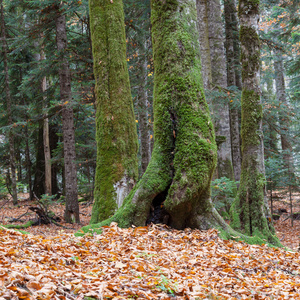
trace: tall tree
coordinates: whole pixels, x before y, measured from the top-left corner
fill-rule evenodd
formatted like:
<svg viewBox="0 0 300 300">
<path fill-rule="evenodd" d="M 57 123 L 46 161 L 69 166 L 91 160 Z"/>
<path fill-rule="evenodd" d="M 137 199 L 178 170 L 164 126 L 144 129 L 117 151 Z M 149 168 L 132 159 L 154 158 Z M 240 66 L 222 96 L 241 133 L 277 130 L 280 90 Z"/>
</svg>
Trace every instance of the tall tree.
<svg viewBox="0 0 300 300">
<path fill-rule="evenodd" d="M 112 215 L 118 207 L 122 205 L 124 199 L 128 194 L 136 182 L 138 175 L 137 153 L 138 147 L 136 127 L 131 96 L 128 70 L 126 60 L 126 41 L 125 34 L 123 5 L 122 0 L 109 1 L 103 0 L 90 0 L 90 12 L 94 65 L 94 72 L 96 84 L 95 88 L 97 109 L 96 120 L 97 160 L 94 197 L 95 199 L 92 212 L 91 223 L 96 223 L 105 219 Z"/>
<path fill-rule="evenodd" d="M 132 225 L 142 226 L 153 221 L 163 222 L 173 227 L 181 229 L 187 227 L 206 229 L 214 226 L 230 229 L 214 208 L 210 195 L 210 184 L 216 163 L 217 155 L 213 126 L 203 91 L 198 33 L 196 25 L 196 6 L 195 0 L 164 1 L 158 0 L 153 0 L 151 6 L 152 31 L 155 77 L 154 82 L 154 146 L 151 159 L 147 169 L 143 176 L 125 200 L 121 208 L 109 219 L 101 223 L 101 225 L 116 221 L 120 226 L 124 227 Z"/>
<path fill-rule="evenodd" d="M 136 115 L 138 123 L 138 129 L 140 144 L 139 148 L 140 162 L 139 175 L 142 176 L 146 169 L 150 160 L 151 154 L 151 145 L 150 130 L 151 112 L 150 105 L 152 101 L 152 71 L 151 69 L 152 65 L 151 61 L 152 55 L 151 37 L 150 10 L 150 0 L 145 0 L 137 2 L 133 0 L 126 0 L 124 4 L 126 31 L 127 47 L 127 53 L 131 86 L 131 90 L 134 101 Z"/>
<path fill-rule="evenodd" d="M 224 43 L 224 34 L 221 16 L 221 8 L 219 0 L 198 0 L 197 3 L 198 18 L 199 36 L 201 48 L 202 73 L 204 80 L 204 86 L 209 93 L 211 99 L 209 101 L 212 103 L 213 117 L 216 134 L 216 139 L 218 147 L 218 159 L 216 173 L 216 177 L 227 177 L 234 180 L 232 163 L 231 150 L 230 123 L 229 116 L 229 108 L 227 94 L 222 91 L 222 88 L 227 88 L 227 82 L 226 65 Z"/>
<path fill-rule="evenodd" d="M 10 127 L 8 135 L 9 145 L 10 162 L 10 166 L 12 186 L 12 190 L 13 204 L 16 205 L 18 204 L 17 196 L 16 175 L 15 155 L 14 142 L 13 127 L 12 129 L 13 124 L 12 113 L 12 101 L 11 97 L 9 80 L 8 59 L 8 55 L 7 42 L 5 28 L 5 20 L 4 15 L 3 0 L 1 0 L 1 36 L 3 52 L 3 56 L 5 80 L 5 84 L 4 86 L 6 98 L 6 104 L 8 124 Z"/>
<path fill-rule="evenodd" d="M 67 50 L 66 18 L 66 17 L 61 5 L 56 8 L 56 16 L 55 20 L 56 30 L 56 37 L 57 49 L 61 58 L 59 69 L 60 97 L 62 104 L 62 122 L 63 132 L 64 152 L 65 188 L 66 198 L 65 221 L 69 223 L 75 222 L 80 223 L 77 184 L 76 156 L 75 147 L 75 134 L 72 101 L 71 81 L 69 63 L 68 63 L 66 50 Z"/>
<path fill-rule="evenodd" d="M 239 43 L 238 26 L 238 22 L 236 9 L 236 5 L 234 0 L 225 0 L 224 3 L 225 29 L 225 35 L 226 39 L 225 44 L 226 53 L 227 71 L 227 84 L 229 88 L 236 87 L 241 90 L 241 78 L 239 58 L 240 50 Z M 230 122 L 232 158 L 233 168 L 235 180 L 238 181 L 240 180 L 241 168 L 241 151 L 240 146 L 239 113 L 239 109 L 235 103 L 230 103 L 230 108 L 229 112 L 230 116 Z"/>
<path fill-rule="evenodd" d="M 232 215 L 232 226 L 241 230 L 247 235 L 261 237 L 272 243 L 276 243 L 277 239 L 275 235 L 275 231 L 272 223 L 269 219 L 270 214 L 266 199 L 264 157 L 262 125 L 262 106 L 260 96 L 259 76 L 260 68 L 260 43 L 258 33 L 259 9 L 259 1 L 255 0 L 239 0 L 240 31 L 242 74 L 242 82 L 243 86 L 242 93 L 242 129 L 241 133 L 242 139 L 242 167 L 241 178 L 238 195 L 235 200 L 231 209 Z"/>
<path fill-rule="evenodd" d="M 280 134 L 281 146 L 283 154 L 284 167 L 291 177 L 295 177 L 294 171 L 293 152 L 292 145 L 290 139 L 289 132 L 290 126 L 290 122 L 287 110 L 288 110 L 288 104 L 286 96 L 285 80 L 284 75 L 284 67 L 282 54 L 280 50 L 275 51 L 274 64 L 275 78 L 276 94 L 280 109 L 278 113 L 279 115 Z"/>
</svg>

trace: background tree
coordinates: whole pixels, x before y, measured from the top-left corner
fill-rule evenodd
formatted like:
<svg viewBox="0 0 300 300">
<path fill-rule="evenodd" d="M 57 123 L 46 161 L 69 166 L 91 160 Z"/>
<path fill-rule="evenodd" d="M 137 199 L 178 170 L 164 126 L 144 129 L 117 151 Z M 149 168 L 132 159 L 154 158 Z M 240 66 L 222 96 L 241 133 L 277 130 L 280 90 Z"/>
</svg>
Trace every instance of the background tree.
<svg viewBox="0 0 300 300">
<path fill-rule="evenodd" d="M 117 207 L 120 207 L 123 201 L 136 182 L 138 175 L 137 152 L 138 148 L 136 128 L 130 89 L 129 77 L 126 60 L 126 42 L 124 24 L 124 18 L 123 5 L 121 0 L 111 2 L 103 0 L 90 0 L 90 6 L 91 28 L 93 49 L 94 65 L 94 71 L 96 83 L 95 89 L 97 102 L 96 129 L 97 151 L 97 162 L 95 184 L 95 201 L 93 207 L 91 223 L 96 223 L 105 219 L 113 214 Z"/>
<path fill-rule="evenodd" d="M 234 0 L 224 0 L 225 34 L 226 63 L 227 67 L 227 84 L 228 88 L 233 90 L 233 93 L 241 89 L 241 79 L 240 64 L 239 60 L 240 56 L 239 37 L 238 30 L 238 21 L 236 9 L 236 4 Z M 240 180 L 241 168 L 241 164 L 240 133 L 240 123 L 239 119 L 240 109 L 239 102 L 235 100 L 230 100 L 229 104 L 230 124 L 231 149 L 232 153 L 232 161 L 235 180 L 238 181 Z"/>
<path fill-rule="evenodd" d="M 136 119 L 138 127 L 139 143 L 139 175 L 142 176 L 146 169 L 150 160 L 152 148 L 153 135 L 152 130 L 152 123 L 153 117 L 152 113 L 153 83 L 153 66 L 150 24 L 150 1 L 146 0 L 138 2 L 130 0 L 124 2 L 127 49 L 127 57 L 131 86 L 131 92 L 134 102 Z"/>
<path fill-rule="evenodd" d="M 1 3 L 1 36 L 3 53 L 4 75 L 5 73 L 4 86 L 6 99 L 7 119 L 7 125 L 9 126 L 8 133 L 9 146 L 10 162 L 10 176 L 12 183 L 12 190 L 11 192 L 13 200 L 13 204 L 16 205 L 18 204 L 17 196 L 16 175 L 16 163 L 15 159 L 14 136 L 13 130 L 12 107 L 12 102 L 10 90 L 10 85 L 8 65 L 8 53 L 6 36 L 5 27 L 5 20 L 4 15 L 3 0 L 1 0 L 0 5 Z"/>
<path fill-rule="evenodd" d="M 224 33 L 221 15 L 221 9 L 219 0 L 208 0 L 206 1 L 197 1 L 198 23 L 201 49 L 202 75 L 205 80 L 204 87 L 205 85 L 208 102 L 211 103 L 211 108 L 216 134 L 216 139 L 218 147 L 218 160 L 217 164 L 216 175 L 218 178 L 223 177 L 234 179 L 231 152 L 231 146 L 230 127 L 228 99 L 227 94 L 223 91 L 227 86 L 225 53 L 224 46 Z"/>
<path fill-rule="evenodd" d="M 259 5 L 259 1 L 249 1 L 239 0 L 240 33 L 242 73 L 242 81 L 243 85 L 242 96 L 242 169 L 240 185 L 238 195 L 232 207 L 232 220 L 231 225 L 250 236 L 257 236 L 263 238 L 272 243 L 276 243 L 275 231 L 272 222 L 268 222 L 268 217 L 270 214 L 266 200 L 264 157 L 262 123 L 262 106 L 260 96 L 259 74 L 260 66 L 260 45 L 258 33 Z"/>
<path fill-rule="evenodd" d="M 74 122 L 73 109 L 71 105 L 72 101 L 71 81 L 69 64 L 66 58 L 67 43 L 66 24 L 66 18 L 62 6 L 56 8 L 57 12 L 55 21 L 56 27 L 56 33 L 57 49 L 61 58 L 61 64 L 59 69 L 59 73 L 60 95 L 63 107 L 62 110 L 62 123 L 63 131 L 64 153 L 65 189 L 66 195 L 65 221 L 69 223 L 75 222 L 80 223 L 77 185 L 77 173 L 75 159 L 76 161 L 75 141 Z"/>
</svg>

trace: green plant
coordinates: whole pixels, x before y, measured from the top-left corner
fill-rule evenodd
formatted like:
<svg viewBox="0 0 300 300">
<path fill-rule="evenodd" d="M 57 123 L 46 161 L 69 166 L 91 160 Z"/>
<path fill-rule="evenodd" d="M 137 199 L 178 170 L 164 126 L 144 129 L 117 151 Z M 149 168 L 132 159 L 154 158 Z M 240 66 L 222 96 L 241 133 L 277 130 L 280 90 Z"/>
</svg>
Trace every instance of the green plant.
<svg viewBox="0 0 300 300">
<path fill-rule="evenodd" d="M 172 295 L 173 296 L 175 295 L 176 289 L 176 284 L 173 284 L 165 275 L 161 274 L 159 284 L 155 286 L 163 291 L 167 292 L 167 293 Z"/>
<path fill-rule="evenodd" d="M 237 184 L 239 183 L 226 177 L 222 177 L 214 180 L 211 185 L 212 195 L 212 199 L 216 208 L 221 214 L 224 218 L 228 218 L 229 216 L 229 211 L 232 203 L 236 195 L 237 191 Z"/>
<path fill-rule="evenodd" d="M 54 200 L 56 196 L 57 195 L 52 195 L 44 194 L 42 195 L 41 196 L 41 200 L 40 198 L 39 202 L 43 207 L 47 215 L 50 215 L 48 216 L 53 217 L 55 214 L 51 211 L 49 210 L 50 206 L 54 204 Z"/>
</svg>

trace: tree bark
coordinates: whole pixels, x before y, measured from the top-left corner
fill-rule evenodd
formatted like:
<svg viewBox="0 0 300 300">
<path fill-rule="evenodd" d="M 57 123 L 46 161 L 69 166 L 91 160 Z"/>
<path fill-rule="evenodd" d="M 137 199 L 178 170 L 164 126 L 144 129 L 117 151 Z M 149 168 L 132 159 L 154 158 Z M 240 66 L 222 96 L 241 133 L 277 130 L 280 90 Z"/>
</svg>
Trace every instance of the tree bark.
<svg viewBox="0 0 300 300">
<path fill-rule="evenodd" d="M 242 169 L 241 178 L 238 196 L 235 200 L 231 209 L 232 215 L 232 220 L 231 225 L 235 228 L 242 230 L 245 234 L 265 239 L 270 243 L 279 244 L 279 240 L 277 239 L 266 200 L 264 157 L 263 141 L 262 122 L 262 108 L 260 96 L 259 78 L 260 64 L 260 45 L 258 33 L 259 9 L 259 1 L 255 0 L 239 0 L 239 6 L 241 51 L 242 75 L 243 90 L 242 91 L 242 129 L 241 133 L 242 139 Z"/>
<path fill-rule="evenodd" d="M 14 142 L 14 138 L 12 126 L 13 126 L 12 113 L 12 101 L 10 92 L 8 66 L 7 49 L 7 45 L 5 29 L 5 24 L 3 4 L 3 0 L 1 0 L 1 36 L 3 48 L 3 56 L 5 83 L 4 90 L 5 88 L 6 102 L 8 125 L 10 128 L 8 134 L 9 146 L 10 162 L 11 174 L 12 190 L 13 204 L 16 205 L 18 204 L 17 194 L 16 175 L 15 155 Z"/>
<path fill-rule="evenodd" d="M 212 72 L 212 85 L 214 85 L 217 91 L 219 87 L 226 88 L 227 86 L 227 81 L 226 64 L 224 44 L 224 37 L 223 24 L 221 16 L 221 9 L 220 0 L 208 0 L 208 12 L 209 16 L 208 21 L 208 28 L 210 49 Z M 230 130 L 229 107 L 229 102 L 221 98 L 213 100 L 213 109 L 215 117 L 214 123 L 216 134 L 216 139 L 218 147 L 218 153 L 217 174 L 219 178 L 226 177 L 232 180 L 234 179 L 231 152 L 231 139 Z"/>
<path fill-rule="evenodd" d="M 56 35 L 57 49 L 61 58 L 61 63 L 59 69 L 60 96 L 62 104 L 62 127 L 63 131 L 64 153 L 65 185 L 66 198 L 65 221 L 69 223 L 75 222 L 80 224 L 77 185 L 76 157 L 75 146 L 75 132 L 73 116 L 73 109 L 71 105 L 72 101 L 71 81 L 69 65 L 66 56 L 67 41 L 66 28 L 66 15 L 58 7 L 55 21 L 56 27 Z"/>
<path fill-rule="evenodd" d="M 90 18 L 94 64 L 96 103 L 97 110 L 96 119 L 97 161 L 96 171 L 94 196 L 95 200 L 92 212 L 91 223 L 96 223 L 105 219 L 112 215 L 118 207 L 122 205 L 124 199 L 128 194 L 134 185 L 138 177 L 138 167 L 137 156 L 138 144 L 136 126 L 130 89 L 129 77 L 126 59 L 126 41 L 125 34 L 123 4 L 121 0 L 108 1 L 106 0 L 90 0 Z"/>
<path fill-rule="evenodd" d="M 223 35 L 224 37 L 223 26 L 221 16 L 221 9 L 219 0 L 197 0 L 198 25 L 199 31 L 199 38 L 201 50 L 202 71 L 202 75 L 204 79 L 204 86 L 206 89 L 211 91 L 212 96 L 210 100 L 208 100 L 212 105 L 214 123 L 216 134 L 216 139 L 218 147 L 218 159 L 216 173 L 217 178 L 224 177 L 234 179 L 231 152 L 230 122 L 229 117 L 229 107 L 226 95 L 222 96 L 213 96 L 214 92 L 222 93 L 221 88 L 226 88 L 227 86 L 225 53 Z"/>
<path fill-rule="evenodd" d="M 32 171 L 31 169 L 32 165 L 30 157 L 29 140 L 28 125 L 26 124 L 24 129 L 25 141 L 25 157 L 26 161 L 27 177 L 28 184 L 29 190 L 29 200 L 33 200 L 33 192 L 32 187 L 33 189 L 32 182 Z M 28 118 L 27 119 L 28 121 Z"/>
<path fill-rule="evenodd" d="M 231 231 L 229 227 L 219 215 L 212 204 L 210 194 L 210 182 L 216 165 L 217 151 L 213 127 L 203 90 L 201 71 L 199 39 L 196 22 L 196 0 L 165 1 L 153 0 L 151 13 L 155 76 L 154 83 L 154 147 L 149 165 L 143 176 L 125 200 L 122 206 L 113 217 L 99 224 L 100 226 L 115 221 L 122 227 L 127 227 L 132 225 L 143 226 L 155 219 L 155 211 L 161 215 L 160 221 L 175 228 L 181 229 L 187 227 L 205 229 L 216 227 Z"/>
<path fill-rule="evenodd" d="M 203 83 L 204 89 L 211 89 L 212 75 L 211 58 L 209 38 L 209 30 L 208 25 L 209 27 L 208 14 L 208 0 L 196 0 L 197 14 L 197 22 L 199 34 L 200 49 L 201 59 L 202 73 Z"/>
<path fill-rule="evenodd" d="M 236 86 L 241 90 L 239 59 L 239 55 L 240 51 L 239 49 L 238 24 L 236 12 L 236 5 L 234 0 L 225 0 L 224 3 L 225 27 L 225 33 L 226 39 L 225 43 L 227 67 L 227 83 L 228 87 Z M 241 168 L 241 158 L 239 120 L 239 110 L 234 103 L 229 105 L 230 123 L 231 139 L 232 159 L 234 175 L 235 180 L 238 181 L 240 180 Z M 238 52 L 238 57 L 237 59 L 236 52 Z"/>
<path fill-rule="evenodd" d="M 141 164 L 141 177 L 144 173 L 149 163 L 150 159 L 150 134 L 148 126 L 148 122 L 147 89 L 146 84 L 147 86 L 147 60 L 145 55 L 145 60 L 140 63 L 139 70 L 140 84 L 138 88 L 138 96 L 137 102 L 139 131 L 141 144 L 140 146 Z M 145 51 L 145 46 L 144 49 Z"/>
<path fill-rule="evenodd" d="M 43 139 L 45 163 L 45 193 L 49 195 L 52 195 L 52 188 L 51 183 L 52 185 L 51 164 L 51 154 L 50 150 L 49 133 L 49 122 L 48 118 L 44 118 L 43 123 Z M 43 105 L 46 109 L 47 105 L 46 102 L 46 98 L 44 95 L 47 89 L 47 78 L 43 77 L 41 85 L 41 89 L 43 94 Z M 40 60 L 44 60 L 45 59 L 45 55 L 43 50 L 41 50 Z"/>
<path fill-rule="evenodd" d="M 41 195 L 45 194 L 45 166 L 43 144 L 43 122 L 41 119 L 38 123 L 37 141 L 36 146 L 36 157 L 34 171 L 33 194 L 40 199 Z"/>
<path fill-rule="evenodd" d="M 276 50 L 274 62 L 275 80 L 276 91 L 277 99 L 279 103 L 279 107 L 281 107 L 279 110 L 280 138 L 281 142 L 281 148 L 283 152 L 283 158 L 284 166 L 286 173 L 290 173 L 289 175 L 293 178 L 295 178 L 294 169 L 294 165 L 292 151 L 292 146 L 290 140 L 290 138 L 288 134 L 290 125 L 289 124 L 290 121 L 288 115 L 288 105 L 286 97 L 285 83 L 284 76 L 284 71 L 283 58 L 281 52 Z"/>
</svg>

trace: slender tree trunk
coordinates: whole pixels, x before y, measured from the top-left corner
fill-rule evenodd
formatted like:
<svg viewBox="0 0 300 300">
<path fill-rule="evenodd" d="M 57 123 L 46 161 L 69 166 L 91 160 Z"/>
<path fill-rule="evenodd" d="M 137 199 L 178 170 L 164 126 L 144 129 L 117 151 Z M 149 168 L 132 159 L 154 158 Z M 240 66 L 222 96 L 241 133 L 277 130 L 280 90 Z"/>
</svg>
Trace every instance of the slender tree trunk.
<svg viewBox="0 0 300 300">
<path fill-rule="evenodd" d="M 227 79 L 226 64 L 224 44 L 224 37 L 223 24 L 221 16 L 221 9 L 220 0 L 208 0 L 208 7 L 209 16 L 208 21 L 208 29 L 211 59 L 212 73 L 212 82 L 211 86 L 216 85 L 214 86 L 225 88 L 227 87 Z M 217 173 L 219 178 L 226 177 L 233 180 L 234 178 L 231 153 L 231 140 L 230 129 L 229 106 L 229 102 L 221 98 L 213 101 L 213 110 L 216 118 L 215 118 L 214 122 L 216 134 L 216 139 L 218 147 L 218 154 Z"/>
<path fill-rule="evenodd" d="M 203 83 L 204 89 L 211 89 L 212 76 L 211 57 L 209 38 L 209 30 L 208 25 L 209 27 L 208 14 L 208 0 L 196 0 L 197 10 L 197 22 L 199 34 L 200 49 L 201 57 L 202 73 Z"/>
<path fill-rule="evenodd" d="M 260 96 L 259 77 L 260 65 L 260 46 L 258 32 L 259 10 L 259 1 L 253 0 L 239 0 L 239 14 L 241 27 L 240 31 L 241 51 L 242 73 L 243 88 L 242 93 L 242 171 L 238 197 L 235 200 L 231 209 L 232 215 L 232 226 L 241 230 L 251 236 L 256 236 L 265 239 L 269 242 L 279 245 L 279 241 L 275 235 L 275 231 L 271 220 L 268 206 L 266 200 L 264 157 L 262 123 L 262 108 Z"/>
<path fill-rule="evenodd" d="M 138 117 L 139 130 L 141 145 L 140 144 L 141 164 L 141 176 L 145 172 L 150 160 L 150 134 L 148 126 L 148 122 L 147 89 L 146 87 L 147 83 L 147 61 L 145 53 L 145 48 L 143 49 L 144 57 L 144 61 L 140 62 L 139 70 L 140 84 L 138 88 L 138 97 L 137 101 Z"/>
<path fill-rule="evenodd" d="M 52 161 L 51 164 L 51 175 L 52 181 L 51 185 L 52 189 L 52 195 L 59 195 L 61 191 L 60 191 L 58 183 L 58 179 L 57 177 L 59 173 L 61 170 L 61 165 L 57 158 L 54 162 L 53 160 L 54 156 L 51 156 Z M 55 149 L 56 150 L 58 146 L 59 138 L 57 134 L 57 129 L 55 125 L 53 125 L 49 124 L 49 135 L 50 151 L 51 155 Z"/>
<path fill-rule="evenodd" d="M 38 124 L 39 128 L 38 129 L 37 137 L 36 152 L 36 160 L 34 170 L 34 175 L 33 192 L 36 197 L 40 198 L 42 196 L 41 195 L 45 194 L 45 166 L 43 144 L 43 122 L 41 119 Z"/>
<path fill-rule="evenodd" d="M 150 160 L 151 153 L 150 152 L 150 135 L 148 123 L 148 104 L 147 81 L 147 67 L 146 44 L 146 38 L 144 35 L 140 44 L 139 42 L 141 53 L 143 58 L 140 63 L 138 70 L 137 78 L 139 79 L 139 83 L 137 101 L 137 109 L 139 125 L 139 132 L 141 143 L 140 147 L 141 161 L 141 177 L 145 172 Z"/>
<path fill-rule="evenodd" d="M 239 65 L 239 57 L 237 62 L 236 56 L 236 52 L 240 53 L 239 49 L 238 32 L 238 25 L 236 11 L 236 5 L 234 0 L 225 0 L 224 3 L 225 27 L 226 39 L 225 45 L 227 62 L 227 83 L 228 87 L 237 86 L 240 90 L 241 88 Z M 241 158 L 239 120 L 239 110 L 234 103 L 230 105 L 230 111 L 229 109 L 230 117 L 231 145 L 232 153 L 232 160 L 235 180 L 238 181 L 240 180 L 241 168 Z"/>
<path fill-rule="evenodd" d="M 75 222 L 80 223 L 77 185 L 76 157 L 75 146 L 75 132 L 73 116 L 73 109 L 71 105 L 72 100 L 71 81 L 69 65 L 66 56 L 67 41 L 66 28 L 66 16 L 58 7 L 55 21 L 56 25 L 56 33 L 57 49 L 61 57 L 61 62 L 59 70 L 60 96 L 62 103 L 62 123 L 63 131 L 64 153 L 65 185 L 66 198 L 65 221 L 69 223 Z"/>
<path fill-rule="evenodd" d="M 52 185 L 51 165 L 51 154 L 50 150 L 49 133 L 49 122 L 48 118 L 44 118 L 43 123 L 43 142 L 44 146 L 45 166 L 45 193 L 49 195 L 52 195 L 52 188 L 51 183 Z M 46 77 L 44 77 L 42 83 L 42 91 L 44 94 L 47 88 L 47 82 Z M 44 55 L 41 55 L 41 59 L 44 59 Z M 44 96 L 44 103 L 45 101 L 46 100 Z"/>
<path fill-rule="evenodd" d="M 199 40 L 196 22 L 196 1 L 192 0 L 165 1 L 153 0 L 151 13 L 155 76 L 154 85 L 154 147 L 149 165 L 143 176 L 126 199 L 122 207 L 117 211 L 113 217 L 101 223 L 101 225 L 116 221 L 120 226 L 125 227 L 132 225 L 143 226 L 147 223 L 157 221 L 181 229 L 186 227 L 206 229 L 212 227 L 216 227 L 231 230 L 217 212 L 212 204 L 210 194 L 210 182 L 216 165 L 217 153 L 213 127 L 203 90 L 201 70 Z"/>
<path fill-rule="evenodd" d="M 94 72 L 96 84 L 95 89 L 97 102 L 96 127 L 97 155 L 97 160 L 94 195 L 95 199 L 92 212 L 91 223 L 96 223 L 112 215 L 118 207 L 122 205 L 124 199 L 129 193 L 136 181 L 138 176 L 138 167 L 137 156 L 138 144 L 136 128 L 130 89 L 129 77 L 126 59 L 126 41 L 125 34 L 123 5 L 122 0 L 106 1 L 108 0 L 90 0 L 90 20 L 93 49 L 94 67 Z"/>
<path fill-rule="evenodd" d="M 284 70 L 283 59 L 282 54 L 278 51 L 276 51 L 274 62 L 275 79 L 276 91 L 277 99 L 281 108 L 279 110 L 280 138 L 281 142 L 281 148 L 283 152 L 283 156 L 284 166 L 287 172 L 291 172 L 291 176 L 288 176 L 294 178 L 294 166 L 292 152 L 292 147 L 290 141 L 289 134 L 288 136 L 289 128 L 289 123 L 290 121 L 288 115 L 288 105 L 286 97 L 285 83 L 284 76 Z"/>
<path fill-rule="evenodd" d="M 221 92 L 221 88 L 227 88 L 226 65 L 223 36 L 224 36 L 221 14 L 221 9 L 219 0 L 197 0 L 198 25 L 199 31 L 199 36 L 201 51 L 202 71 L 202 75 L 204 79 L 204 87 L 212 92 L 217 91 Z M 216 172 L 216 177 L 227 177 L 234 180 L 232 163 L 231 150 L 230 123 L 229 116 L 229 105 L 224 92 L 224 97 L 214 97 L 213 95 L 211 101 L 214 118 L 214 123 L 216 134 L 216 139 L 218 147 L 218 160 Z"/>
<path fill-rule="evenodd" d="M 33 192 L 32 187 L 33 189 L 32 182 L 32 173 L 31 169 L 32 165 L 30 157 L 29 141 L 28 126 L 26 125 L 24 129 L 25 141 L 25 157 L 26 161 L 27 177 L 28 184 L 29 190 L 29 200 L 32 200 L 33 198 Z"/>
<path fill-rule="evenodd" d="M 1 0 L 1 35 L 3 51 L 4 74 L 5 76 L 5 86 L 4 86 L 6 97 L 7 114 L 8 122 L 8 126 L 13 126 L 12 113 L 12 102 L 11 98 L 9 82 L 8 64 L 7 51 L 8 53 L 7 46 L 6 36 L 5 29 L 5 23 L 3 7 L 3 0 Z M 14 139 L 13 130 L 14 129 L 10 128 L 8 133 L 10 161 L 12 187 L 13 204 L 16 205 L 18 204 L 17 196 L 16 173 L 15 158 Z"/>
</svg>

